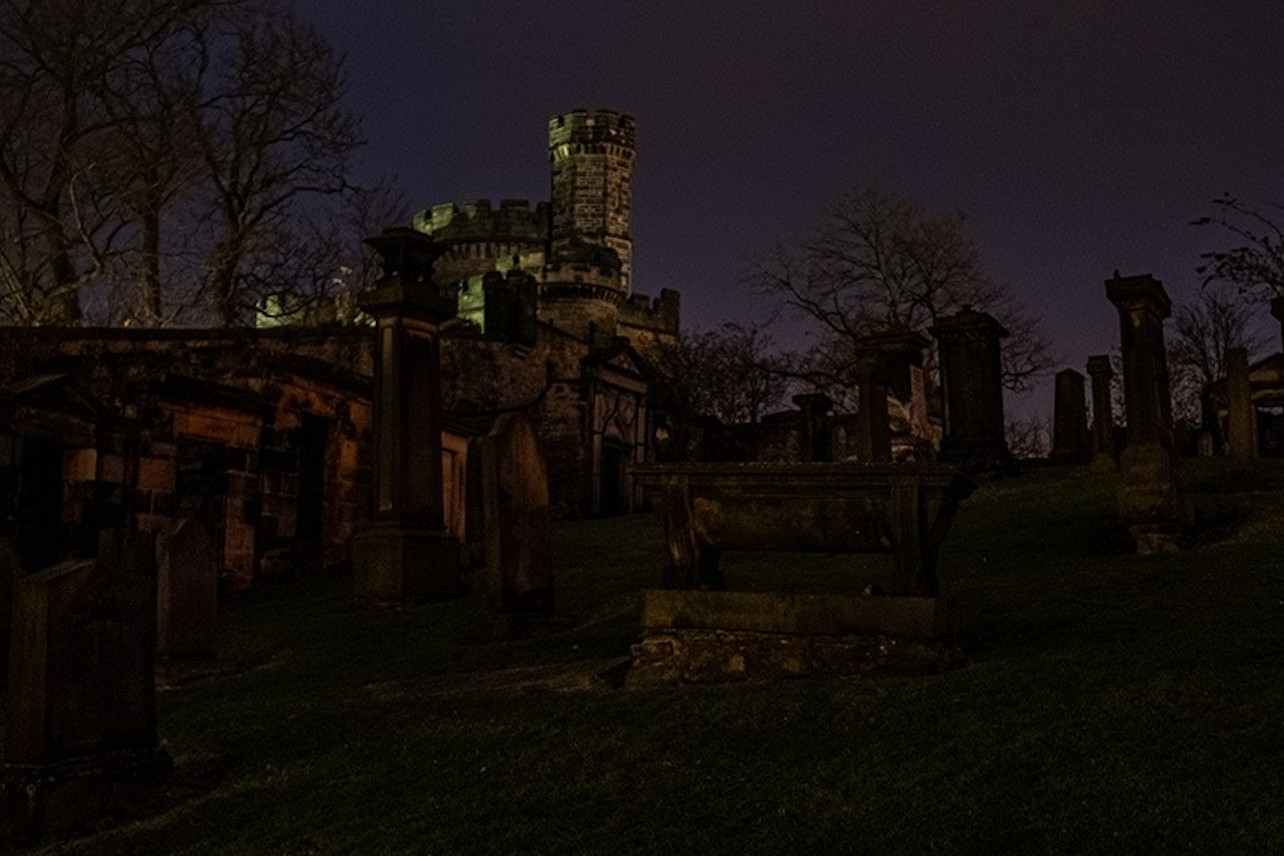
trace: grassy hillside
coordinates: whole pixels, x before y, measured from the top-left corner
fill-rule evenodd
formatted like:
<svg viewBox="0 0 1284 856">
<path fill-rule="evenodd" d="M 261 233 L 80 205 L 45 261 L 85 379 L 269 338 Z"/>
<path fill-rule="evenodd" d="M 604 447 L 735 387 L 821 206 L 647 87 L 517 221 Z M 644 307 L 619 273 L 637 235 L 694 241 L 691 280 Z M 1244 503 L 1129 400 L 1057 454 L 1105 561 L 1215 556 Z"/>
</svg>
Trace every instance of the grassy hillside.
<svg viewBox="0 0 1284 856">
<path fill-rule="evenodd" d="M 659 578 L 660 532 L 651 517 L 567 523 L 556 531 L 562 629 L 519 643 L 489 642 L 469 601 L 387 611 L 357 609 L 341 579 L 280 588 L 226 612 L 222 648 L 243 670 L 160 695 L 160 728 L 179 766 L 174 795 L 145 820 L 41 851 L 78 854 L 831 853 L 1264 853 L 1284 850 L 1284 469 L 1231 470 L 1210 466 L 1190 473 L 1191 483 L 1243 508 L 1246 518 L 1232 537 L 1179 555 L 1139 558 L 1123 553 L 1112 519 L 1113 479 L 1059 468 L 987 485 L 968 501 L 947 544 L 942 577 L 967 606 L 967 667 L 944 675 L 625 691 L 592 682 L 591 675 L 635 640 L 638 590 Z M 730 588 L 858 589 L 885 571 L 886 558 L 730 555 L 726 565 Z"/>
</svg>

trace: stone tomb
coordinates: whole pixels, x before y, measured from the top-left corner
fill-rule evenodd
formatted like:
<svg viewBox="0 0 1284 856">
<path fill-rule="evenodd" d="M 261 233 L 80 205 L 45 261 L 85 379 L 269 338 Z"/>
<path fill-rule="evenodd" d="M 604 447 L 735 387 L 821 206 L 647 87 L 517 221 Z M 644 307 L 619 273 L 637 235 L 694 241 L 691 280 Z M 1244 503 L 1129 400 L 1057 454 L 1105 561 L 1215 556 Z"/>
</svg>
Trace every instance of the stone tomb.
<svg viewBox="0 0 1284 856">
<path fill-rule="evenodd" d="M 105 817 L 119 815 L 160 783 L 171 764 L 157 743 L 154 673 L 156 599 L 153 538 L 145 533 L 103 530 L 97 559 L 68 561 L 14 581 L 9 684 L 6 700 L 4 748 L 5 764 L 0 769 L 0 839 L 18 841 L 78 829 Z"/>
<path fill-rule="evenodd" d="M 667 587 L 686 591 L 645 594 L 642 641 L 635 648 L 630 683 L 718 681 L 809 674 L 853 674 L 877 668 L 939 669 L 958 661 L 958 651 L 949 640 L 950 606 L 940 595 L 936 560 L 956 510 L 975 487 L 972 481 L 951 468 L 932 465 L 666 465 L 636 467 L 638 483 L 655 490 L 670 562 L 664 574 Z M 719 560 L 723 550 L 853 553 L 891 552 L 893 561 L 886 593 L 853 597 L 830 595 L 807 599 L 784 595 L 724 592 Z"/>
<path fill-rule="evenodd" d="M 535 431 L 529 421 L 515 414 L 506 414 L 498 419 L 489 434 L 481 440 L 483 473 L 485 565 L 484 588 L 488 612 L 505 632 L 513 622 L 552 615 L 554 587 L 549 533 L 550 513 L 548 474 Z"/>
<path fill-rule="evenodd" d="M 200 523 L 190 519 L 180 519 L 157 537 L 158 606 L 157 611 L 157 653 L 163 659 L 188 658 L 210 658 L 216 656 L 216 636 L 218 605 L 218 560 L 213 541 Z"/>
</svg>

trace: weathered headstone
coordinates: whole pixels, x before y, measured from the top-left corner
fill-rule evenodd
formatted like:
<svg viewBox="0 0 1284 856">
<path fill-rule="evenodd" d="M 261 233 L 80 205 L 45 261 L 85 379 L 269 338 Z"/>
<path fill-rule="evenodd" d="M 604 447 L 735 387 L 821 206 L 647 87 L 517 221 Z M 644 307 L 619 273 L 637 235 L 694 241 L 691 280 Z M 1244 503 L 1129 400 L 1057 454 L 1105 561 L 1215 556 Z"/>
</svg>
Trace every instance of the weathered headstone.
<svg viewBox="0 0 1284 856">
<path fill-rule="evenodd" d="M 1089 447 L 1084 391 L 1085 387 L 1083 375 L 1073 369 L 1066 369 L 1057 373 L 1055 379 L 1053 441 L 1051 460 L 1060 463 L 1087 463 L 1092 453 Z"/>
<path fill-rule="evenodd" d="M 1229 457 L 1243 462 L 1257 457 L 1256 409 L 1253 403 L 1247 350 L 1241 347 L 1228 349 L 1226 353 L 1227 381 L 1227 450 Z"/>
<path fill-rule="evenodd" d="M 485 593 L 488 610 L 493 618 L 506 621 L 552 615 L 554 600 L 554 585 L 549 533 L 550 513 L 548 474 L 536 434 L 529 421 L 515 414 L 507 414 L 500 417 L 482 443 L 484 494 L 484 533 L 486 560 Z"/>
<path fill-rule="evenodd" d="M 1177 548 L 1179 531 L 1189 516 L 1178 486 L 1174 456 L 1170 390 L 1162 323 L 1171 311 L 1171 302 L 1161 283 L 1149 274 L 1122 278 L 1117 275 L 1106 283 L 1107 296 L 1119 309 L 1128 443 L 1119 460 L 1123 477 L 1118 496 L 1120 518 L 1130 526 L 1140 551 L 1150 552 Z"/>
<path fill-rule="evenodd" d="M 0 837 L 16 841 L 72 829 L 120 812 L 156 784 L 168 769 L 168 757 L 157 745 L 154 678 L 156 593 L 153 538 L 145 533 L 104 530 L 97 559 L 67 561 L 15 581 L 9 683 L 6 701 L 5 764 L 0 770 Z"/>
<path fill-rule="evenodd" d="M 390 230 L 369 241 L 381 255 L 384 272 L 376 288 L 359 296 L 361 308 L 376 319 L 375 386 L 373 417 L 375 455 L 373 506 L 369 527 L 354 538 L 353 555 L 356 597 L 372 603 L 395 603 L 462 593 L 458 540 L 444 527 L 441 426 L 442 420 L 439 335 L 441 323 L 454 316 L 457 306 L 454 297 L 437 291 L 432 284 L 432 267 L 439 250 L 426 235 L 407 228 Z"/>
<path fill-rule="evenodd" d="M 163 658 L 195 658 L 215 656 L 218 603 L 218 582 L 219 568 L 214 544 L 202 525 L 194 519 L 181 518 L 157 537 L 158 606 L 157 611 L 157 653 Z"/>
<path fill-rule="evenodd" d="M 1092 382 L 1093 444 L 1092 471 L 1097 472 L 1114 472 L 1115 468 L 1113 430 L 1113 417 L 1111 393 L 1111 382 L 1113 371 L 1108 355 L 1093 355 L 1088 358 L 1087 370 Z"/>
<path fill-rule="evenodd" d="M 951 316 L 940 318 L 930 331 L 938 343 L 944 404 L 945 428 L 940 454 L 941 461 L 957 463 L 971 470 L 1005 470 L 1011 466 L 1011 455 L 1005 440 L 1001 355 L 1000 342 L 1009 332 L 990 315 L 965 306 L 963 310 Z"/>
</svg>

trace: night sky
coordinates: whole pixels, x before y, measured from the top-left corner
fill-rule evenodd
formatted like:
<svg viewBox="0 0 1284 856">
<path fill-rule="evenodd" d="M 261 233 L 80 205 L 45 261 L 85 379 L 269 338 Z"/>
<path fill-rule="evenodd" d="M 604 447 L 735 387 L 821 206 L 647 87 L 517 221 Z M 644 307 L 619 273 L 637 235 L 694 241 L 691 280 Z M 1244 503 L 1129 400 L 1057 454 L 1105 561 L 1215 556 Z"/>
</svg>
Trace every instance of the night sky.
<svg viewBox="0 0 1284 856">
<path fill-rule="evenodd" d="M 1044 319 L 1060 365 L 1083 369 L 1086 357 L 1118 343 L 1117 320 L 1102 283 L 1114 271 L 1156 274 L 1177 302 L 1197 293 L 1199 253 L 1229 243 L 1229 238 L 1187 225 L 1223 190 L 1254 199 L 1284 201 L 1284 76 L 1281 72 L 1284 8 L 1274 2 L 1167 0 L 745 0 L 714 2 L 659 0 L 382 0 L 378 4 L 309 0 L 301 6 L 346 57 L 354 107 L 364 116 L 369 140 L 362 175 L 396 175 L 415 209 L 450 200 L 548 197 L 546 118 L 576 108 L 610 108 L 632 114 L 638 121 L 639 157 L 634 190 L 635 291 L 655 295 L 664 286 L 682 291 L 685 327 L 764 318 L 771 307 L 741 284 L 747 259 L 778 241 L 797 240 L 843 189 L 874 182 L 941 214 L 960 210 L 991 274 L 1023 296 Z M 1051 411 L 1050 382 L 1036 405 Z M 796 345 L 796 332 L 782 326 L 778 337 Z"/>
</svg>

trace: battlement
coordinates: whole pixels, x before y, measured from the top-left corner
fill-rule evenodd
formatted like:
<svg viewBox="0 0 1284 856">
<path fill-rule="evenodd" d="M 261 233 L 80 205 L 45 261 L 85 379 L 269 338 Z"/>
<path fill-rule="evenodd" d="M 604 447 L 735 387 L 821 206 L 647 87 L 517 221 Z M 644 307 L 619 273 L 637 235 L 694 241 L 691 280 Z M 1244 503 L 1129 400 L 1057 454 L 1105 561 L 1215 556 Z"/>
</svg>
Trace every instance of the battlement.
<svg viewBox="0 0 1284 856">
<path fill-rule="evenodd" d="M 550 218 L 549 204 L 541 201 L 532 209 L 530 201 L 522 199 L 501 199 L 496 209 L 488 198 L 463 202 L 438 204 L 416 214 L 411 222 L 414 228 L 446 243 L 477 241 L 544 241 L 548 233 Z"/>
<path fill-rule="evenodd" d="M 630 295 L 620 308 L 619 321 L 621 326 L 635 327 L 677 336 L 680 322 L 680 294 L 672 289 L 662 289 L 659 296 L 653 299 L 641 294 Z"/>
<path fill-rule="evenodd" d="M 559 260 L 545 266 L 542 279 L 546 286 L 579 284 L 608 288 L 614 291 L 621 290 L 620 276 L 618 263 L 597 264 L 586 261 Z M 572 290 L 551 287 L 541 289 L 541 293 L 568 296 Z"/>
<path fill-rule="evenodd" d="M 635 121 L 632 116 L 604 108 L 593 112 L 580 109 L 552 117 L 549 121 L 549 148 L 567 144 L 612 144 L 632 151 L 636 150 L 636 134 Z"/>
</svg>

